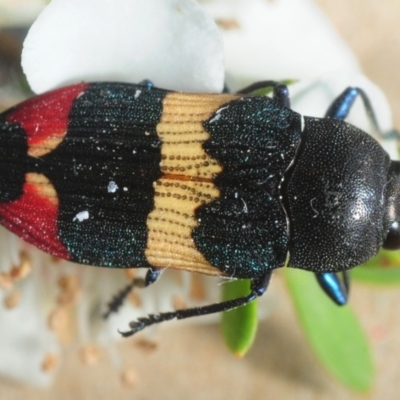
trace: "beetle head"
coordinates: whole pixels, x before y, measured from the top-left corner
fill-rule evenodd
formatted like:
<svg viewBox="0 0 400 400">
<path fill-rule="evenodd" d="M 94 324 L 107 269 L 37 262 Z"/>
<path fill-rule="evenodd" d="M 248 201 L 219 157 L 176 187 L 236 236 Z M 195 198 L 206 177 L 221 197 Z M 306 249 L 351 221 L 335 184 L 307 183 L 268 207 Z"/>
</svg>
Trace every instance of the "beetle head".
<svg viewBox="0 0 400 400">
<path fill-rule="evenodd" d="M 387 211 L 386 219 L 388 226 L 388 231 L 382 247 L 389 250 L 396 250 L 400 249 L 400 161 L 392 161 L 390 166 L 388 179 L 387 194 L 387 206 L 386 213 Z"/>
</svg>

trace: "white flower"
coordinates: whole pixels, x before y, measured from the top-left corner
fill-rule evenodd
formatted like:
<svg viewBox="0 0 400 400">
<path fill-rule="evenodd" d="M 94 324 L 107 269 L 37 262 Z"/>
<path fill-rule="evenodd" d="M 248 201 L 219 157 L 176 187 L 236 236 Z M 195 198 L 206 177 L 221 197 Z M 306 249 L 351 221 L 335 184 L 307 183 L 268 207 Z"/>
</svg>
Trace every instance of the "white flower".
<svg viewBox="0 0 400 400">
<path fill-rule="evenodd" d="M 38 93 L 60 86 L 79 81 L 112 81 L 137 82 L 150 78 L 155 85 L 169 89 L 200 91 L 222 91 L 224 77 L 222 42 L 216 25 L 203 9 L 195 0 L 153 0 L 149 1 L 137 0 L 99 0 L 95 2 L 86 0 L 53 0 L 34 23 L 25 42 L 22 58 L 22 64 L 32 89 Z"/>
</svg>

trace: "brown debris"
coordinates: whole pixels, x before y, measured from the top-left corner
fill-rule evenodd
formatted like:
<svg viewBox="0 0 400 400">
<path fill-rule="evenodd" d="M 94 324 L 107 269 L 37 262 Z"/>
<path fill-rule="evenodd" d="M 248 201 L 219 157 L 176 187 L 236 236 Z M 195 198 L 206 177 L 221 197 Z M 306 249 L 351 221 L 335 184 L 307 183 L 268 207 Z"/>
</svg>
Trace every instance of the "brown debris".
<svg viewBox="0 0 400 400">
<path fill-rule="evenodd" d="M 72 275 L 64 275 L 58 280 L 58 285 L 61 291 L 57 299 L 57 303 L 62 306 L 71 305 L 75 305 L 78 301 L 80 294 L 79 281 L 77 277 Z"/>
<path fill-rule="evenodd" d="M 136 307 L 138 308 L 141 307 L 142 303 L 141 299 L 137 292 L 133 291 L 131 291 L 128 296 L 129 301 Z"/>
<path fill-rule="evenodd" d="M 0 272 L 0 289 L 7 291 L 11 290 L 13 287 L 13 280 L 10 274 L 2 272 L 1 274 Z"/>
<path fill-rule="evenodd" d="M 73 291 L 78 289 L 79 287 L 79 282 L 77 277 L 72 275 L 62 275 L 58 281 L 58 285 L 61 290 L 64 291 Z"/>
<path fill-rule="evenodd" d="M 20 257 L 20 264 L 17 266 L 15 266 L 11 269 L 10 274 L 13 280 L 18 281 L 16 280 L 21 280 L 25 278 L 31 273 L 32 269 L 32 262 L 30 258 L 26 252 L 21 252 Z"/>
<path fill-rule="evenodd" d="M 122 382 L 125 387 L 132 388 L 136 386 L 137 385 L 137 381 L 138 379 L 136 370 L 133 368 L 128 368 L 122 373 L 121 378 Z"/>
<path fill-rule="evenodd" d="M 215 21 L 218 26 L 219 27 L 224 30 L 236 30 L 241 28 L 241 27 L 238 21 L 232 18 L 233 19 L 216 19 L 216 21 Z"/>
<path fill-rule="evenodd" d="M 99 361 L 101 354 L 100 350 L 97 346 L 89 344 L 87 344 L 81 348 L 79 352 L 80 358 L 82 362 L 84 365 L 91 366 L 96 365 Z"/>
<path fill-rule="evenodd" d="M 47 353 L 49 354 L 46 354 L 42 362 L 41 367 L 42 371 L 49 373 L 53 372 L 55 370 L 59 363 L 59 358 L 56 354 L 52 353 Z"/>
<path fill-rule="evenodd" d="M 183 297 L 178 295 L 174 295 L 172 298 L 172 300 L 173 306 L 175 310 L 181 310 L 186 308 L 186 303 L 184 298 Z"/>
<path fill-rule="evenodd" d="M 137 269 L 133 268 L 128 268 L 124 270 L 124 272 L 126 276 L 129 280 L 131 280 L 136 277 L 137 273 Z"/>
<path fill-rule="evenodd" d="M 140 339 L 135 341 L 134 344 L 136 346 L 142 350 L 148 353 L 152 353 L 157 350 L 158 346 L 158 343 L 148 339 L 142 338 Z"/>
<path fill-rule="evenodd" d="M 190 293 L 190 297 L 195 300 L 201 300 L 199 301 L 205 300 L 206 296 L 206 294 L 203 280 L 201 276 L 196 274 L 193 274 L 191 282 Z"/>
<path fill-rule="evenodd" d="M 65 331 L 68 325 L 68 313 L 65 307 L 57 307 L 49 314 L 48 321 L 48 325 L 51 330 L 54 331 L 58 332 Z"/>
<path fill-rule="evenodd" d="M 4 306 L 9 309 L 12 309 L 16 307 L 20 304 L 21 298 L 21 292 L 17 290 L 13 290 L 4 300 Z"/>
</svg>

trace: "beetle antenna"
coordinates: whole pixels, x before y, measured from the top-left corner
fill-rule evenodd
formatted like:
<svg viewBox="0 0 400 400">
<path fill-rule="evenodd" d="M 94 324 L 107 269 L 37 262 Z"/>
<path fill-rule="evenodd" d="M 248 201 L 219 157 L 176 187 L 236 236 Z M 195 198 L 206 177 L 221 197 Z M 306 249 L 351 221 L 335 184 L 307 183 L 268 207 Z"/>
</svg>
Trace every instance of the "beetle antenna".
<svg viewBox="0 0 400 400">
<path fill-rule="evenodd" d="M 246 296 L 240 297 L 235 299 L 213 304 L 206 306 L 174 311 L 175 312 L 168 312 L 157 314 L 151 314 L 146 317 L 140 318 L 136 321 L 130 322 L 129 327 L 132 329 L 119 333 L 124 337 L 128 337 L 138 332 L 151 325 L 174 319 L 183 319 L 195 316 L 200 316 L 219 312 L 228 311 L 242 306 L 254 300 L 266 291 L 272 275 L 272 270 L 268 270 L 264 275 L 255 278 L 251 280 L 251 292 Z"/>
</svg>

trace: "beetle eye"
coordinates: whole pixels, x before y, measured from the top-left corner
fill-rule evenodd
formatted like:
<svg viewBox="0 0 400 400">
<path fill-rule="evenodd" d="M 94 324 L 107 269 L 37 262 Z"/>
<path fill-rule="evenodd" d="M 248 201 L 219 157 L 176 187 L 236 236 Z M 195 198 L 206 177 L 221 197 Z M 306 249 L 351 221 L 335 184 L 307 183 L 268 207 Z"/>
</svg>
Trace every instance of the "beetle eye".
<svg viewBox="0 0 400 400">
<path fill-rule="evenodd" d="M 400 226 L 399 222 L 394 222 L 390 227 L 387 235 L 385 240 L 383 244 L 383 248 L 385 249 L 392 250 L 396 250 L 400 249 Z"/>
</svg>

